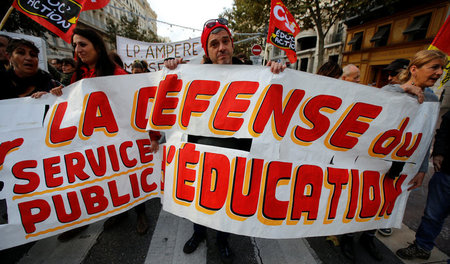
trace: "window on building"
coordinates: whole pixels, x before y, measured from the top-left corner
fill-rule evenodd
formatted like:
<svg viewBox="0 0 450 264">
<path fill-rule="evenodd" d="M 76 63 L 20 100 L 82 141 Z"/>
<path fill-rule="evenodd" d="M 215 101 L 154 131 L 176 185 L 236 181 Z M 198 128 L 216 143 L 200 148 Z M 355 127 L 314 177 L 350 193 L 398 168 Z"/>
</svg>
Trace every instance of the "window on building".
<svg viewBox="0 0 450 264">
<path fill-rule="evenodd" d="M 370 42 L 374 42 L 376 47 L 386 46 L 389 36 L 391 26 L 390 24 L 388 25 L 380 26 L 378 29 L 378 30 L 370 40 Z"/>
<path fill-rule="evenodd" d="M 307 72 L 308 66 L 308 58 L 302 58 L 300 61 L 300 71 L 302 71 Z"/>
<path fill-rule="evenodd" d="M 363 32 L 358 32 L 354 34 L 352 39 L 347 44 L 352 46 L 352 51 L 362 50 L 361 49 L 363 36 Z"/>
<path fill-rule="evenodd" d="M 330 55 L 329 57 L 329 61 L 334 61 L 332 62 L 338 63 L 339 57 L 339 55 Z"/>
<path fill-rule="evenodd" d="M 311 49 L 316 47 L 317 39 L 316 35 L 311 37 L 306 37 L 297 39 L 297 49 L 298 51 L 303 50 Z"/>
<path fill-rule="evenodd" d="M 415 17 L 414 18 L 412 22 L 403 32 L 403 34 L 408 35 L 408 41 L 411 41 L 425 39 L 431 17 L 431 13 L 427 13 L 429 14 L 422 15 Z"/>
</svg>

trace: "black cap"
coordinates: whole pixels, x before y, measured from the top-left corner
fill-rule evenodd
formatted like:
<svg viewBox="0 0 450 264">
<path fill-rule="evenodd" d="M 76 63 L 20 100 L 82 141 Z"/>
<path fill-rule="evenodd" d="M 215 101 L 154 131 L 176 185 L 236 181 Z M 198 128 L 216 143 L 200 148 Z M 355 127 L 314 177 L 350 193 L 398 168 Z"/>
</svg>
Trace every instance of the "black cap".
<svg viewBox="0 0 450 264">
<path fill-rule="evenodd" d="M 392 62 L 385 68 L 383 69 L 386 71 L 398 71 L 407 68 L 410 62 L 409 60 L 405 59 L 397 59 Z"/>
</svg>

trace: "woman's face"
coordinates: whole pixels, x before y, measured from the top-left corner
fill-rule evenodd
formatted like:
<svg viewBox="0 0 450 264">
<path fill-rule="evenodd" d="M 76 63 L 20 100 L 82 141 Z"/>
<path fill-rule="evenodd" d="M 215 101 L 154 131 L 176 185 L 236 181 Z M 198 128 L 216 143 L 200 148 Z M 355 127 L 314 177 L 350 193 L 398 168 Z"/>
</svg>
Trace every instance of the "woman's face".
<svg viewBox="0 0 450 264">
<path fill-rule="evenodd" d="M 83 63 L 87 64 L 91 69 L 94 68 L 97 62 L 98 58 L 98 53 L 93 44 L 90 40 L 79 35 L 75 34 L 73 37 L 73 43 L 72 43 L 75 51 L 75 55 L 79 57 Z"/>
<path fill-rule="evenodd" d="M 433 86 L 435 83 L 441 76 L 443 74 L 444 62 L 442 59 L 435 59 L 419 68 L 417 66 L 413 65 L 411 68 L 411 73 L 413 77 L 413 80 L 418 87 L 424 88 Z"/>
<path fill-rule="evenodd" d="M 17 76 L 22 77 L 28 77 L 32 76 L 37 73 L 38 69 L 38 54 L 32 49 L 24 45 L 21 45 L 15 49 L 12 53 L 10 57 L 10 62 L 12 65 Z"/>
</svg>

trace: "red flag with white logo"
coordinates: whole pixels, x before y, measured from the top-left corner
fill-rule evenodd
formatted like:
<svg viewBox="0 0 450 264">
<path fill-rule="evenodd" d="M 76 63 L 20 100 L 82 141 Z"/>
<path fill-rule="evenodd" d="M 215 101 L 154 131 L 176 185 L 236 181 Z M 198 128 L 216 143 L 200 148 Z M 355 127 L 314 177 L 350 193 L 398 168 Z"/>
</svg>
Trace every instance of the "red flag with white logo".
<svg viewBox="0 0 450 264">
<path fill-rule="evenodd" d="M 271 11 L 269 25 L 269 29 L 267 38 L 267 42 L 268 42 L 281 49 L 285 51 L 288 58 L 291 63 L 295 63 L 297 60 L 295 46 L 295 36 L 300 32 L 300 28 L 291 14 L 281 0 L 271 0 Z"/>
<path fill-rule="evenodd" d="M 95 9 L 99 9 L 105 7 L 111 1 L 109 0 L 86 0 L 85 4 L 83 7 L 82 11 L 92 10 Z"/>
</svg>

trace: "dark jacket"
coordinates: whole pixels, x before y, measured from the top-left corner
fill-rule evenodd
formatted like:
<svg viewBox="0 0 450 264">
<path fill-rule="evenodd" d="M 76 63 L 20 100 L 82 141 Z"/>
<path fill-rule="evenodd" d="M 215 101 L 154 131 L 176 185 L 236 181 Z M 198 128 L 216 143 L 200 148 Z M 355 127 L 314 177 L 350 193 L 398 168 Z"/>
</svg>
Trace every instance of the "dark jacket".
<svg viewBox="0 0 450 264">
<path fill-rule="evenodd" d="M 31 77 L 21 78 L 17 76 L 12 68 L 4 72 L 0 72 L 1 87 L 0 92 L 0 100 L 4 99 L 8 99 L 29 96 L 34 93 L 39 91 L 43 91 L 47 92 L 54 87 L 59 86 L 59 82 L 53 80 L 50 74 L 40 69 L 39 69 L 37 73 Z"/>
<path fill-rule="evenodd" d="M 450 174 L 450 111 L 447 111 L 442 117 L 442 121 L 440 127 L 436 132 L 434 145 L 433 150 L 433 156 L 443 155 L 444 159 L 441 166 L 441 171 L 447 174 Z"/>
</svg>

